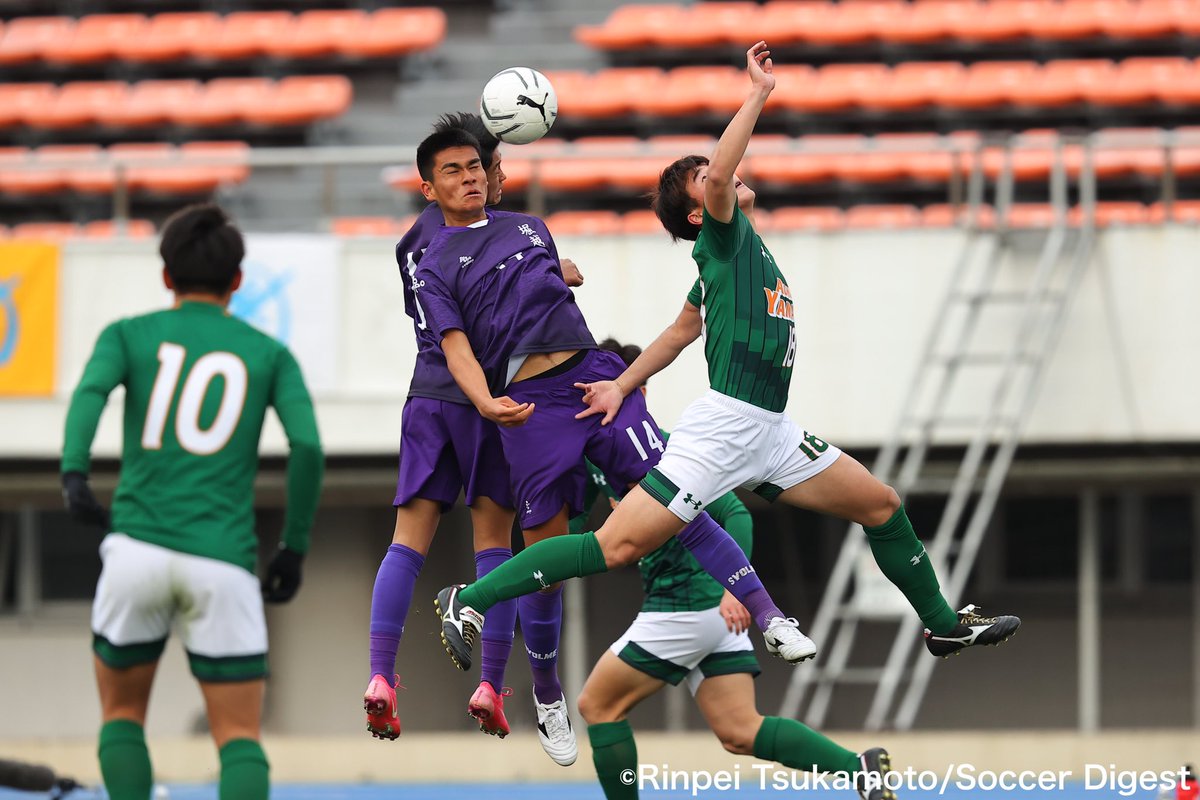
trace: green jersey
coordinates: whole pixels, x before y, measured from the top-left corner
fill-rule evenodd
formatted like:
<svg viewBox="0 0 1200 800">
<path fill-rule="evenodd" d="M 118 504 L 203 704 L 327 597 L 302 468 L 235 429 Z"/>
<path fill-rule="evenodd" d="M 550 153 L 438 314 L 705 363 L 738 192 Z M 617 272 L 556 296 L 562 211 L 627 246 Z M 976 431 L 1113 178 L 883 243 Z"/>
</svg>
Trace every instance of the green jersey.
<svg viewBox="0 0 1200 800">
<path fill-rule="evenodd" d="M 718 606 L 725 592 L 724 587 L 709 575 L 687 549 L 673 536 L 669 541 L 640 559 L 638 564 L 642 579 L 644 596 L 642 612 L 672 612 L 705 610 Z M 749 559 L 752 547 L 752 524 L 749 512 L 733 492 L 728 492 L 704 508 L 735 540 Z M 598 501 L 616 502 L 619 498 L 604 473 L 590 462 L 586 463 L 591 479 L 588 484 L 584 513 L 571 520 L 571 533 L 584 532 L 591 508 Z"/>
<path fill-rule="evenodd" d="M 703 210 L 703 223 L 692 253 L 700 274 L 687 299 L 701 310 L 710 385 L 713 390 L 770 411 L 779 412 L 785 409 L 796 350 L 793 303 L 788 285 L 773 258 L 741 209 L 735 207 L 733 219 L 727 223 L 718 221 Z"/>
<path fill-rule="evenodd" d="M 119 481 L 111 509 L 112 530 L 177 551 L 225 561 L 254 571 L 257 551 L 253 486 L 258 464 L 258 445 L 267 407 L 275 408 L 290 444 L 284 541 L 289 548 L 306 553 L 322 477 L 322 455 L 312 403 L 296 361 L 285 346 L 208 302 L 185 302 L 177 308 L 116 321 L 102 332 L 72 398 L 66 421 L 61 471 L 89 472 L 91 445 L 108 395 L 117 385 L 125 386 L 123 451 Z"/>
</svg>

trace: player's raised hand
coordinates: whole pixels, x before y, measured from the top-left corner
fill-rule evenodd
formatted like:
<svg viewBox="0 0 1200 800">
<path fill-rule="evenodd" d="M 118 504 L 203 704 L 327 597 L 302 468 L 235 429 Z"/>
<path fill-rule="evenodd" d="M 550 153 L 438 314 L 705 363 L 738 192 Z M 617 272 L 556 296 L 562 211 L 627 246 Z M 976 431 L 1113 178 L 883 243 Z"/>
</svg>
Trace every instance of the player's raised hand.
<svg viewBox="0 0 1200 800">
<path fill-rule="evenodd" d="M 726 589 L 719 606 L 719 612 L 725 621 L 729 631 L 736 634 L 749 629 L 751 618 L 750 614 L 743 604 Z"/>
<path fill-rule="evenodd" d="M 109 523 L 108 511 L 99 502 L 94 495 L 88 482 L 88 476 L 81 472 L 74 471 L 64 473 L 61 477 L 64 503 L 72 518 L 81 523 L 98 526 L 107 531 Z"/>
<path fill-rule="evenodd" d="M 583 391 L 583 400 L 589 407 L 576 415 L 575 419 L 581 419 L 598 414 L 603 413 L 602 426 L 609 424 L 622 406 L 625 395 L 620 386 L 616 381 L 609 380 L 592 383 L 574 383 L 575 387 Z"/>
<path fill-rule="evenodd" d="M 773 63 L 765 41 L 759 41 L 747 51 L 747 67 L 753 86 L 769 92 L 775 88 L 776 79 L 773 73 Z"/>
<path fill-rule="evenodd" d="M 517 427 L 523 425 L 529 418 L 535 410 L 535 404 L 529 403 L 517 403 L 507 396 L 493 398 L 478 408 L 481 415 L 499 425 L 506 427 Z"/>
<path fill-rule="evenodd" d="M 565 283 L 568 287 L 575 288 L 583 285 L 584 281 L 584 277 L 576 264 L 570 259 L 561 259 L 560 265 L 564 278 Z"/>
</svg>

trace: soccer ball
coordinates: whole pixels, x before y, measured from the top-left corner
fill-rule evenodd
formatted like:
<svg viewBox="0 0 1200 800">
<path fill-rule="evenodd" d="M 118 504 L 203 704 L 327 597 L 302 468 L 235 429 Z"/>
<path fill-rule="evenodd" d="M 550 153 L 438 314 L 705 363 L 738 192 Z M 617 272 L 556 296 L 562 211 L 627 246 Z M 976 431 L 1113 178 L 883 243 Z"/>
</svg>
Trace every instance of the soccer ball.
<svg viewBox="0 0 1200 800">
<path fill-rule="evenodd" d="M 529 67 L 512 67 L 499 72 L 486 83 L 480 101 L 480 115 L 486 127 L 501 141 L 512 144 L 526 144 L 542 138 L 549 130 L 557 117 L 557 97 L 553 87 L 545 75 Z"/>
</svg>

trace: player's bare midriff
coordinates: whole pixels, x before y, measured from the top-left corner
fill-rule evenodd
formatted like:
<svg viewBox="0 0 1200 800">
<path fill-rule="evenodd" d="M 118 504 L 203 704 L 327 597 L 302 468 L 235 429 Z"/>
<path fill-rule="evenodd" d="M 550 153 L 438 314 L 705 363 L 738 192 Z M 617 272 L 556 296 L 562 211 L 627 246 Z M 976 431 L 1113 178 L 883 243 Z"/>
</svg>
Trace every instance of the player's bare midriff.
<svg viewBox="0 0 1200 800">
<path fill-rule="evenodd" d="M 578 353 L 578 349 L 528 355 L 524 362 L 513 378 L 511 382 L 515 383 L 526 379 L 533 378 L 559 365 L 573 357 Z"/>
</svg>

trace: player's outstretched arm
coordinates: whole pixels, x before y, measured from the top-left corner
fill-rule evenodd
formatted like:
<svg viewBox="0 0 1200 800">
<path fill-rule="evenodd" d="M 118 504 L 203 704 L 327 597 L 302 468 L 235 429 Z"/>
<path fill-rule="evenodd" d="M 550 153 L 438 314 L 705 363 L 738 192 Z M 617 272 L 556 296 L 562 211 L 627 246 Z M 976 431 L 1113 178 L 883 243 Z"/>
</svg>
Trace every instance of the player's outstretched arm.
<svg viewBox="0 0 1200 800">
<path fill-rule="evenodd" d="M 95 498 L 87 482 L 87 476 L 90 470 L 90 451 L 101 415 L 112 390 L 126 380 L 127 362 L 125 350 L 118 322 L 106 327 L 99 337 L 92 355 L 72 396 L 66 419 L 61 467 L 64 501 L 73 518 L 84 523 L 108 527 L 108 513 Z"/>
<path fill-rule="evenodd" d="M 441 345 L 449 369 L 456 382 L 482 416 L 504 427 L 516 427 L 524 424 L 535 409 L 535 405 L 530 403 L 516 403 L 506 396 L 496 398 L 491 395 L 483 370 L 475 356 L 467 336 L 462 330 L 453 329 L 445 332 Z"/>
<path fill-rule="evenodd" d="M 619 410 L 626 396 L 674 361 L 683 350 L 700 336 L 702 325 L 699 308 L 690 302 L 685 302 L 683 309 L 673 323 L 665 329 L 616 380 L 591 383 L 575 383 L 576 388 L 584 390 L 584 401 L 589 407 L 575 416 L 580 419 L 604 412 L 603 425 L 609 424 Z"/>
<path fill-rule="evenodd" d="M 323 454 L 312 401 L 305 384 L 299 366 L 290 352 L 285 350 L 276 373 L 271 400 L 289 443 L 289 455 L 287 471 L 287 504 L 280 548 L 268 566 L 262 587 L 264 599 L 268 602 L 281 603 L 291 601 L 301 585 L 303 559 L 309 550 L 311 529 L 319 500 L 324 468 Z"/>
<path fill-rule="evenodd" d="M 770 93 L 775 86 L 772 61 L 765 42 L 759 41 L 747 51 L 747 67 L 752 86 L 750 93 L 721 136 L 711 156 L 705 183 L 705 206 L 710 216 L 722 222 L 732 220 L 737 201 L 734 178 L 736 170 L 744 155 L 758 118 Z"/>
</svg>

